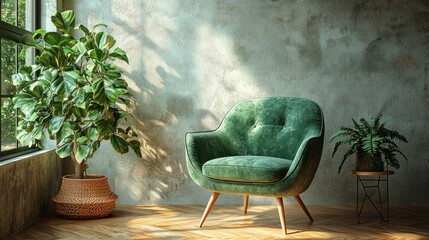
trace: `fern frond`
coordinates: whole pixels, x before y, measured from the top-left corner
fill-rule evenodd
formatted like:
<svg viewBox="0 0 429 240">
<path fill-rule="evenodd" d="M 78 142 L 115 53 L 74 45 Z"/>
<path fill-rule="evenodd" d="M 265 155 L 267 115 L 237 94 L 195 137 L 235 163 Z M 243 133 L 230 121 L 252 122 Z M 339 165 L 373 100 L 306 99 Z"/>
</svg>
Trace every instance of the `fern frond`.
<svg viewBox="0 0 429 240">
<path fill-rule="evenodd" d="M 349 128 L 341 127 L 341 129 L 333 134 L 330 138 L 329 141 L 331 142 L 333 140 L 342 136 L 348 135 L 352 135 L 354 130 Z"/>
<path fill-rule="evenodd" d="M 371 126 L 367 120 L 363 118 L 360 118 L 359 122 L 360 121 L 362 126 L 366 133 L 370 133 L 371 131 Z"/>
<path fill-rule="evenodd" d="M 381 116 L 382 118 L 382 113 L 380 113 L 374 118 L 373 119 L 373 125 L 375 129 L 380 129 L 381 125 L 380 127 Z"/>
<path fill-rule="evenodd" d="M 338 169 L 338 172 L 339 174 L 345 161 L 349 156 L 356 152 L 354 149 L 350 148 L 344 155 L 340 165 Z"/>
<path fill-rule="evenodd" d="M 379 151 L 380 153 L 380 148 L 381 140 L 382 140 L 380 137 L 369 134 L 363 140 L 363 144 L 362 148 L 365 152 L 371 156 L 375 156 Z"/>
</svg>

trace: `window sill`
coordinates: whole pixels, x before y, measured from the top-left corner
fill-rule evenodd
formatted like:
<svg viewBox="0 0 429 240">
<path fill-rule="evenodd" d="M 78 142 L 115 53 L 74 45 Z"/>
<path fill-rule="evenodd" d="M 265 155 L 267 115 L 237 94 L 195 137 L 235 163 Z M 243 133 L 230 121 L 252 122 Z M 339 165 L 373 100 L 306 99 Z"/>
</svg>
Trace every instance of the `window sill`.
<svg viewBox="0 0 429 240">
<path fill-rule="evenodd" d="M 33 152 L 18 156 L 7 159 L 4 160 L 0 162 L 0 167 L 8 164 L 16 162 L 22 160 L 30 158 L 52 151 L 56 150 L 54 149 L 45 149 L 41 150 L 37 150 L 34 152 Z"/>
</svg>

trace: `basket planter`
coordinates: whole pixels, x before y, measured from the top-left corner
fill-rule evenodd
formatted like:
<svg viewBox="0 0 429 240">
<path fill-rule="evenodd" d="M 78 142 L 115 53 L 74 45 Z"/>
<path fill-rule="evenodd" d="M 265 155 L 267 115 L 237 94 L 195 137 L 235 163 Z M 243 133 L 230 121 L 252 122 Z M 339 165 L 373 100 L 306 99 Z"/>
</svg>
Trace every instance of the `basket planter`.
<svg viewBox="0 0 429 240">
<path fill-rule="evenodd" d="M 52 200 L 56 213 L 61 217 L 72 219 L 91 219 L 104 217 L 110 215 L 115 208 L 115 203 L 118 197 L 115 193 L 112 192 L 109 185 L 107 176 L 91 174 L 82 179 L 73 178 L 74 175 L 69 175 L 63 176 L 62 184 L 59 192 Z"/>
<path fill-rule="evenodd" d="M 360 171 L 368 171 L 366 172 L 373 171 L 383 171 L 384 169 L 384 165 L 381 159 L 381 155 L 377 158 L 375 158 L 375 159 L 368 155 L 362 152 L 358 151 L 356 154 L 356 161 L 355 170 Z"/>
</svg>

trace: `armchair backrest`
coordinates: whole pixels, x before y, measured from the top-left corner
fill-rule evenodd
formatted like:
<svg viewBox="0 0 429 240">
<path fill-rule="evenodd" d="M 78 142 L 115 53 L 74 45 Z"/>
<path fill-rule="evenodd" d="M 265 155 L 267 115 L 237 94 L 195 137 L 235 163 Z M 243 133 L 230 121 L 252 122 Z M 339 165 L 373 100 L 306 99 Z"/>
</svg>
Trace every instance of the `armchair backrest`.
<svg viewBox="0 0 429 240">
<path fill-rule="evenodd" d="M 307 138 L 320 136 L 323 131 L 323 117 L 320 107 L 314 102 L 308 99 L 287 97 L 271 97 L 241 102 L 233 107 L 226 115 L 217 131 L 221 132 L 231 145 L 229 151 L 234 155 L 257 155 L 279 157 L 293 160 L 296 153 L 302 142 Z"/>
</svg>

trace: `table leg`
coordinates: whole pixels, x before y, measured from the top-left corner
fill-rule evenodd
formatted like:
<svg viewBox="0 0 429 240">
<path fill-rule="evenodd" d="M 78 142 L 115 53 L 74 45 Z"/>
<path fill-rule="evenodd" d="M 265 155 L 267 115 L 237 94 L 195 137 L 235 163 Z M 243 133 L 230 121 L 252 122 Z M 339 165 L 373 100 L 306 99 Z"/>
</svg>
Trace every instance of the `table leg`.
<svg viewBox="0 0 429 240">
<path fill-rule="evenodd" d="M 386 190 L 387 192 L 386 196 L 387 208 L 387 222 L 389 222 L 389 175 L 387 175 L 386 178 Z"/>
<path fill-rule="evenodd" d="M 359 210 L 359 176 L 356 176 L 356 187 L 357 191 L 356 196 L 356 211 L 358 218 L 358 223 L 360 223 L 360 214 L 358 208 Z"/>
<path fill-rule="evenodd" d="M 384 222 L 383 221 L 383 207 L 381 198 L 380 183 L 380 176 L 378 176 L 377 187 L 378 194 L 379 198 L 380 214 L 380 223 Z"/>
<path fill-rule="evenodd" d="M 380 186 L 381 179 L 379 176 L 378 179 L 371 180 L 361 179 L 360 176 L 357 176 L 357 201 L 356 208 L 358 219 L 359 224 L 360 222 L 360 216 L 362 212 L 366 199 L 368 199 L 371 203 L 379 215 L 380 217 L 380 222 L 387 221 L 384 219 L 383 212 L 383 206 L 382 202 Z M 371 198 L 367 191 L 370 188 L 376 188 L 378 195 L 379 205 L 377 208 L 377 206 Z M 362 203 L 359 210 L 359 181 L 363 189 L 365 195 L 363 199 Z M 364 181 L 375 181 L 378 183 L 375 185 L 365 185 Z M 387 193 L 387 214 L 389 214 L 388 211 L 388 192 Z M 388 188 L 386 190 L 388 191 Z M 386 182 L 388 181 L 387 179 Z"/>
</svg>

